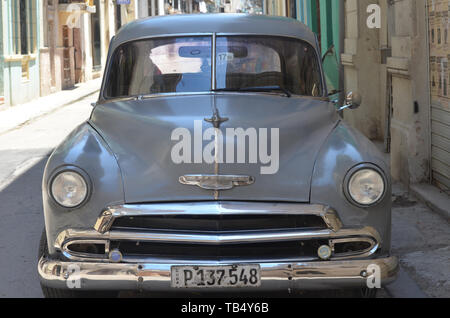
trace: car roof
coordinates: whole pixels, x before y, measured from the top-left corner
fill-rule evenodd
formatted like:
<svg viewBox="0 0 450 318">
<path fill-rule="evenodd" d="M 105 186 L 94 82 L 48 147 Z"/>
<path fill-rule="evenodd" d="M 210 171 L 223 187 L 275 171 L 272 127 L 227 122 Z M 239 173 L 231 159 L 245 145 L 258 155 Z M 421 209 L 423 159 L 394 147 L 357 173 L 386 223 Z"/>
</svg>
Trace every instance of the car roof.
<svg viewBox="0 0 450 318">
<path fill-rule="evenodd" d="M 111 45 L 111 51 L 126 42 L 139 39 L 165 35 L 169 36 L 173 35 L 214 33 L 221 34 L 245 34 L 292 37 L 300 39 L 309 42 L 316 50 L 316 38 L 314 33 L 304 24 L 294 19 L 290 18 L 262 15 L 240 14 L 219 13 L 215 14 L 195 14 L 159 16 L 141 19 L 136 20 L 127 24 L 119 30 Z"/>
</svg>

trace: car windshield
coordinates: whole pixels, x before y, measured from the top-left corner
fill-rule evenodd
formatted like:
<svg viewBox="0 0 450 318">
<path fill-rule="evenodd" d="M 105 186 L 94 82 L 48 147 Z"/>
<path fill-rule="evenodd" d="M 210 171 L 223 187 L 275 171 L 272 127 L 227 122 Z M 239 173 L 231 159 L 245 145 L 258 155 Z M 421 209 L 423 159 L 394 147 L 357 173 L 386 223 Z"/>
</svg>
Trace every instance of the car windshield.
<svg viewBox="0 0 450 318">
<path fill-rule="evenodd" d="M 312 46 L 301 40 L 281 37 L 243 36 L 216 36 L 216 48 L 215 64 L 211 57 L 212 47 L 212 36 L 196 37 L 178 37 L 159 39 L 149 39 L 130 42 L 120 46 L 113 54 L 104 94 L 106 98 L 111 98 L 168 93 L 223 91 L 258 92 L 276 91 L 282 93 L 310 96 L 322 96 L 322 86 L 318 59 Z M 214 84 L 211 79 L 214 66 L 216 76 Z"/>
</svg>

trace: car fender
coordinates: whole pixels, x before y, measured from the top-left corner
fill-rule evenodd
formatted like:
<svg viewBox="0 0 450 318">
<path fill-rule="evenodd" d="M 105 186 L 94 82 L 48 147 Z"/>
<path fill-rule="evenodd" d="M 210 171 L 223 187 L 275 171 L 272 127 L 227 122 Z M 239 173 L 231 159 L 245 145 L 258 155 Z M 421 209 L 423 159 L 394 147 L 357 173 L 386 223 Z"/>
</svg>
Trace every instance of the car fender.
<svg viewBox="0 0 450 318">
<path fill-rule="evenodd" d="M 42 187 L 44 213 L 50 254 L 55 252 L 53 245 L 58 233 L 68 228 L 85 229 L 92 229 L 98 216 L 106 207 L 124 203 L 124 197 L 123 184 L 119 166 L 114 155 L 100 135 L 87 122 L 76 128 L 53 152 L 47 162 L 44 173 Z M 91 186 L 89 198 L 82 206 L 72 209 L 65 208 L 56 203 L 49 193 L 49 184 L 55 173 L 70 166 L 80 169 L 88 175 Z"/>
<path fill-rule="evenodd" d="M 382 154 L 372 142 L 359 132 L 341 120 L 324 143 L 315 162 L 311 186 L 311 203 L 328 205 L 337 211 L 345 227 L 370 226 L 376 229 L 382 238 L 381 247 L 381 252 L 388 252 L 390 248 L 391 216 L 391 186 L 389 165 L 385 162 Z M 344 189 L 345 178 L 349 171 L 361 164 L 375 166 L 384 174 L 386 185 L 384 197 L 376 205 L 369 207 L 359 207 L 349 201 L 346 196 Z"/>
</svg>

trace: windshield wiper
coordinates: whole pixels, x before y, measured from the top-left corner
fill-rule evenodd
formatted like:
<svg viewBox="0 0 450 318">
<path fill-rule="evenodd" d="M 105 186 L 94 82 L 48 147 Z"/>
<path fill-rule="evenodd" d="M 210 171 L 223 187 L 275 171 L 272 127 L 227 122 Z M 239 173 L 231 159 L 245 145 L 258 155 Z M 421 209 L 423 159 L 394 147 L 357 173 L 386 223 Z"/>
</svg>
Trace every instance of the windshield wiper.
<svg viewBox="0 0 450 318">
<path fill-rule="evenodd" d="M 268 92 L 279 91 L 283 92 L 289 99 L 292 95 L 292 93 L 288 90 L 280 86 L 276 85 L 274 86 L 256 86 L 252 87 L 232 88 L 221 88 L 213 90 L 213 91 L 218 92 Z"/>
</svg>

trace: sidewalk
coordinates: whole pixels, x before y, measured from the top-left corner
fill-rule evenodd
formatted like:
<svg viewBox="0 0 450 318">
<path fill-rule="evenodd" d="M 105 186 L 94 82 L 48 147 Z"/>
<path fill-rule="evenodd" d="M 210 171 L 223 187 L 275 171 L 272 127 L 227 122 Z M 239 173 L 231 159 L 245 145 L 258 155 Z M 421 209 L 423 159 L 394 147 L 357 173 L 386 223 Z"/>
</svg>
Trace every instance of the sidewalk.
<svg viewBox="0 0 450 318">
<path fill-rule="evenodd" d="M 450 193 L 447 193 L 439 189 L 435 186 L 430 184 L 421 183 L 419 184 L 410 184 L 409 192 L 417 198 L 422 202 L 434 212 L 438 214 L 444 218 L 448 221 L 450 220 Z M 384 153 L 384 144 L 378 141 L 374 141 L 374 143 L 381 152 L 386 162 L 390 164 L 390 154 Z"/>
<path fill-rule="evenodd" d="M 446 193 L 440 190 L 436 187 L 432 185 L 426 184 L 414 184 L 410 186 L 410 191 L 420 200 L 431 209 L 435 212 L 439 214 L 446 219 L 450 221 L 450 196 Z"/>
<path fill-rule="evenodd" d="M 99 91 L 101 84 L 101 77 L 84 83 L 79 83 L 73 89 L 60 91 L 43 97 L 38 98 L 28 103 L 9 107 L 5 110 L 0 111 L 0 135 L 43 115 L 47 114 L 59 108 L 73 103 L 85 97 L 96 93 Z"/>
<path fill-rule="evenodd" d="M 423 293 L 429 297 L 450 297 L 450 269 L 448 265 L 450 258 L 450 225 L 448 221 L 425 204 L 401 183 L 394 182 L 393 186 L 392 226 L 392 254 L 399 257 L 402 272 L 401 272 L 398 280 L 386 288 L 390 295 L 397 298 L 414 297 L 423 297 Z"/>
</svg>

